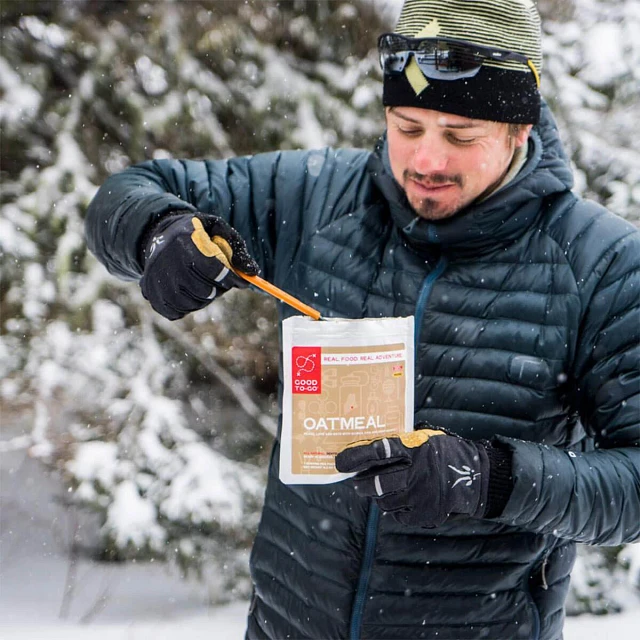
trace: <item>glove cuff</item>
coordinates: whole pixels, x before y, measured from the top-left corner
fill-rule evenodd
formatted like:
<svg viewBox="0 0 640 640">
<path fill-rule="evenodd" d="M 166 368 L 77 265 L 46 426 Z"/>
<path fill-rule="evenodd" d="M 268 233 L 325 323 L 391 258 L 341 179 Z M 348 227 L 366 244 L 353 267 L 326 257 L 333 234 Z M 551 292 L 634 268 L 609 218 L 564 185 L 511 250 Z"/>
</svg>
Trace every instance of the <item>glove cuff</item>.
<svg viewBox="0 0 640 640">
<path fill-rule="evenodd" d="M 512 453 L 509 449 L 494 445 L 493 443 L 485 442 L 480 445 L 485 448 L 489 462 L 489 482 L 486 508 L 483 517 L 488 518 L 494 518 L 501 515 L 511 495 L 513 489 L 512 466 Z"/>
</svg>

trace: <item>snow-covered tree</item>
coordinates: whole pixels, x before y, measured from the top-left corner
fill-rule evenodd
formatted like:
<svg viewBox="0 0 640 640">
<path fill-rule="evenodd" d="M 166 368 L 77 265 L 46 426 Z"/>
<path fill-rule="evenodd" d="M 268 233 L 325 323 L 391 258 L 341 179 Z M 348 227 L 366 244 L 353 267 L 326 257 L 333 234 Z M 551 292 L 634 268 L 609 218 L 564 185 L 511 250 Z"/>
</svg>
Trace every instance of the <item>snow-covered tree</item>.
<svg viewBox="0 0 640 640">
<path fill-rule="evenodd" d="M 277 149 L 341 145 L 371 146 L 382 130 L 381 81 L 375 49 L 376 35 L 387 28 L 402 3 L 398 0 L 327 0 L 144 2 L 131 0 L 63 0 L 30 4 L 5 3 L 0 7 L 2 39 L 0 58 L 1 191 L 0 198 L 0 406 L 5 417 L 15 415 L 30 428 L 0 444 L 0 450 L 26 446 L 70 484 L 70 503 L 98 510 L 102 524 L 102 556 L 117 559 L 158 557 L 204 574 L 212 584 L 212 599 L 247 593 L 247 557 L 260 509 L 266 463 L 274 430 L 277 339 L 273 301 L 253 292 L 230 292 L 220 302 L 172 324 L 151 312 L 135 284 L 116 281 L 87 252 L 83 238 L 83 216 L 90 199 L 108 174 L 145 159 L 169 157 L 214 158 Z M 540 1 L 546 31 L 543 94 L 553 106 L 575 166 L 579 190 L 633 221 L 640 222 L 640 102 L 640 10 L 633 0 Z M 611 580 L 637 590 L 640 579 L 637 547 L 606 552 L 584 550 L 574 585 L 573 611 L 613 607 Z"/>
<path fill-rule="evenodd" d="M 70 502 L 96 509 L 102 515 L 102 557 L 117 559 L 158 557 L 207 575 L 213 599 L 247 592 L 247 553 L 259 518 L 267 456 L 275 429 L 273 396 L 277 374 L 277 337 L 273 302 L 249 292 L 229 292 L 223 301 L 180 322 L 170 323 L 151 312 L 135 285 L 115 281 L 87 252 L 83 238 L 83 215 L 95 191 L 108 174 L 145 159 L 167 157 L 221 157 L 282 148 L 343 144 L 370 145 L 381 128 L 375 55 L 370 46 L 382 23 L 371 5 L 325 2 L 200 2 L 178 3 L 104 2 L 86 1 L 39 3 L 39 13 L 23 14 L 16 2 L 2 8 L 3 49 L 0 61 L 3 191 L 1 205 L 2 286 L 1 393 L 3 407 L 20 413 L 33 427 L 2 447 L 24 447 L 60 472 L 71 487 Z"/>
</svg>

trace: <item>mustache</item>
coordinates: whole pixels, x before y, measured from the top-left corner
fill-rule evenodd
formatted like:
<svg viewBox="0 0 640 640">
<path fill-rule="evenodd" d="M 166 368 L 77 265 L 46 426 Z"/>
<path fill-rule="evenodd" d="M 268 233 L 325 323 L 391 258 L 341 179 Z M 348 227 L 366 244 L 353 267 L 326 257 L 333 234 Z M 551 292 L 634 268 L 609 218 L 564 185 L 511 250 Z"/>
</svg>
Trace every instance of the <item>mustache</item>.
<svg viewBox="0 0 640 640">
<path fill-rule="evenodd" d="M 438 173 L 432 174 L 420 174 L 416 172 L 412 172 L 405 168 L 403 175 L 404 180 L 411 179 L 426 185 L 455 184 L 461 187 L 463 186 L 463 178 L 461 174 L 450 175 L 446 175 Z"/>
</svg>

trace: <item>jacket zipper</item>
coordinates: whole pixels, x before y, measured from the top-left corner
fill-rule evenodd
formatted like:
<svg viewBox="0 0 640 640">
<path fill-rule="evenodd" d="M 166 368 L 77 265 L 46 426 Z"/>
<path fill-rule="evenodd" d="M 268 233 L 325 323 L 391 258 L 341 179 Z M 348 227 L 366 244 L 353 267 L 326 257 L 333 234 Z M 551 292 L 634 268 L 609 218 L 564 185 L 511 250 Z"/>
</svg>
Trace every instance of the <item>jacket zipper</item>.
<svg viewBox="0 0 640 640">
<path fill-rule="evenodd" d="M 433 271 L 427 275 L 423 282 L 416 305 L 415 320 L 415 348 L 417 353 L 419 336 L 426 305 L 432 289 L 435 282 L 445 270 L 448 262 L 446 257 L 441 255 Z"/>
<path fill-rule="evenodd" d="M 365 549 L 356 592 L 350 626 L 350 640 L 359 640 L 361 631 L 363 613 L 374 556 L 374 552 L 377 539 L 377 532 L 379 516 L 379 508 L 373 499 L 371 503 L 367 521 L 365 539 Z"/>
<path fill-rule="evenodd" d="M 524 593 L 532 614 L 533 621 L 532 636 L 531 635 L 532 640 L 539 640 L 540 636 L 540 630 L 541 626 L 540 615 L 538 609 L 532 596 L 527 588 Z"/>
<path fill-rule="evenodd" d="M 377 533 L 379 517 L 379 509 L 376 503 L 372 499 L 366 527 L 364 556 L 359 576 L 350 625 L 349 640 L 360 640 L 363 614 L 367 591 L 374 558 L 374 553 L 377 540 Z M 434 283 L 447 266 L 447 259 L 441 255 L 433 271 L 427 275 L 423 282 L 416 306 L 415 321 L 415 349 L 417 350 L 419 332 L 425 307 Z"/>
<path fill-rule="evenodd" d="M 532 612 L 533 620 L 533 630 L 532 640 L 538 640 L 540 635 L 541 623 L 539 610 L 534 600 L 529 587 L 529 579 L 527 578 L 524 584 L 524 592 Z M 545 550 L 541 557 L 540 561 L 534 565 L 534 567 L 529 575 L 533 576 L 540 570 L 541 587 L 545 590 L 549 589 L 546 577 L 546 568 L 548 563 L 548 559 L 550 554 L 549 550 Z"/>
</svg>

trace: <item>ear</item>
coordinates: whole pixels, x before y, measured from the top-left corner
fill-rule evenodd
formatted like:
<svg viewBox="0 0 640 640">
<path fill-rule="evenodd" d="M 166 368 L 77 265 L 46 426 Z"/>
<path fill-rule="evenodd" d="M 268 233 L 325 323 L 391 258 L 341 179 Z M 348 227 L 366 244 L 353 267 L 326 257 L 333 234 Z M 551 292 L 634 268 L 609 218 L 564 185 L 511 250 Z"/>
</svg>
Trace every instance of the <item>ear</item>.
<svg viewBox="0 0 640 640">
<path fill-rule="evenodd" d="M 527 141 L 531 130 L 534 125 L 521 125 L 519 128 L 517 133 L 514 137 L 515 147 L 518 148 L 524 145 Z"/>
</svg>

